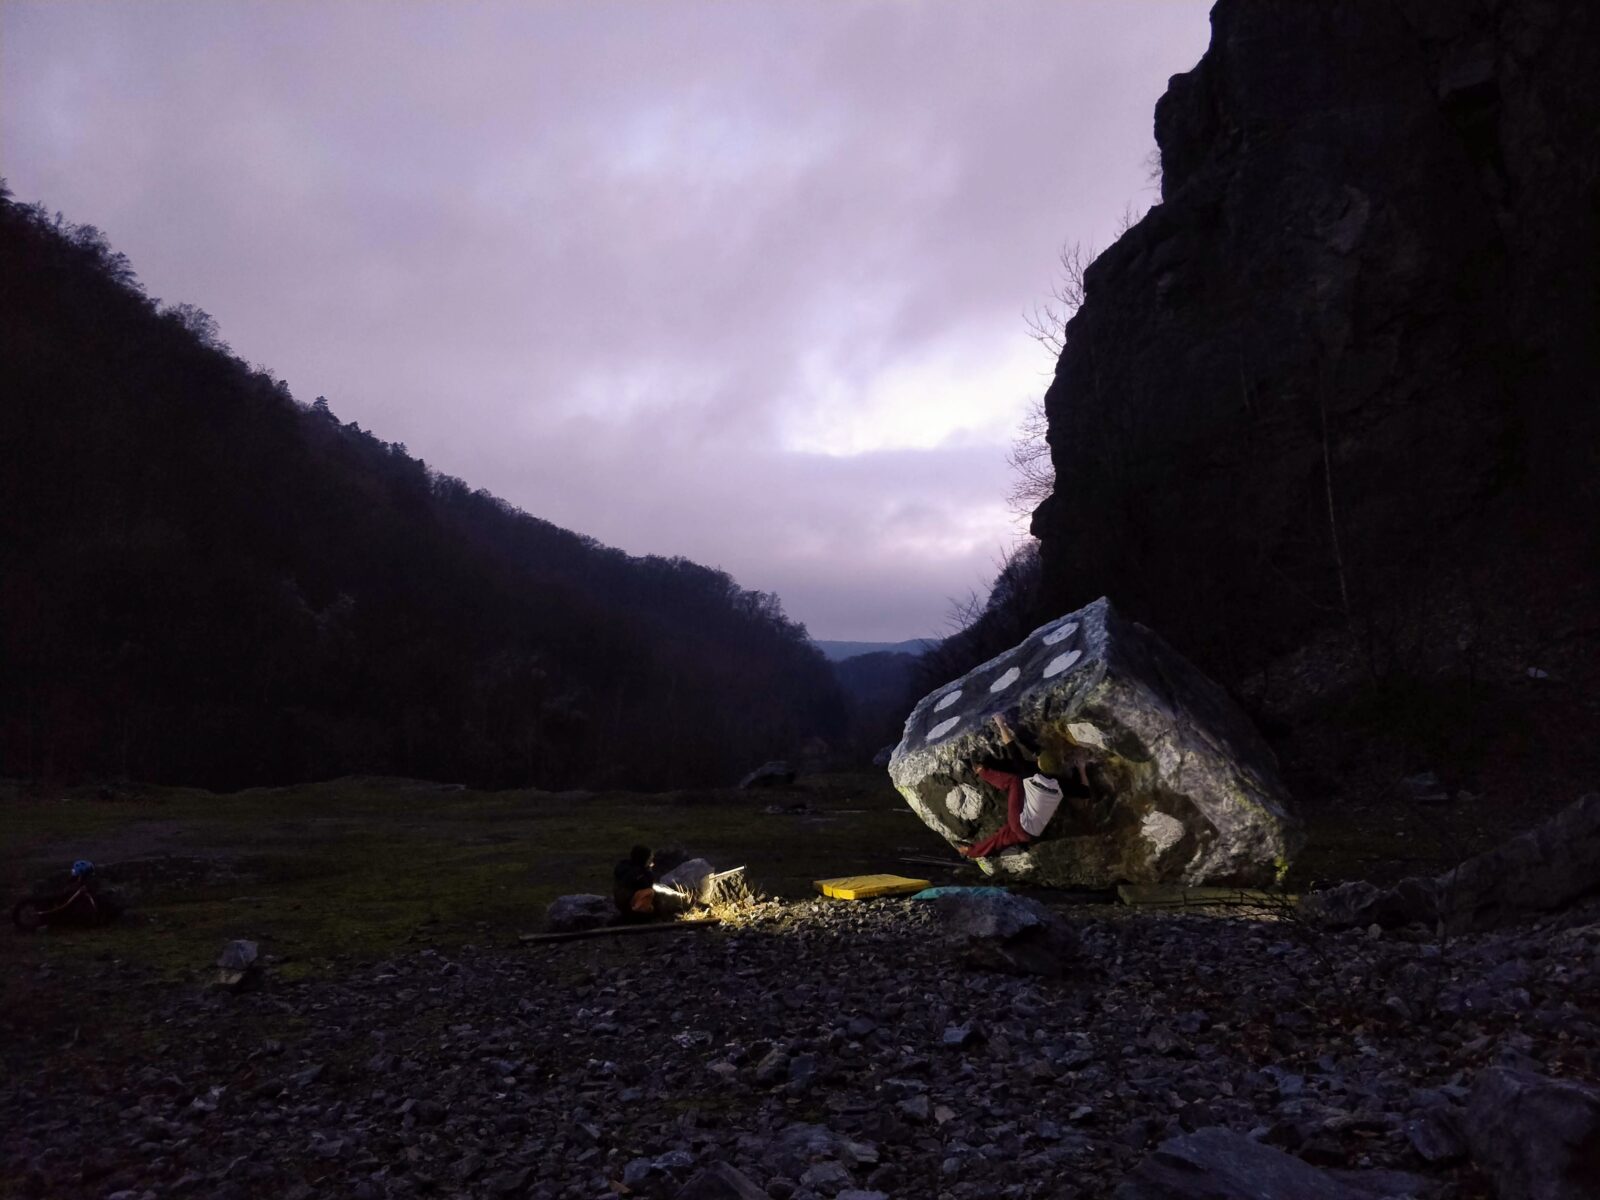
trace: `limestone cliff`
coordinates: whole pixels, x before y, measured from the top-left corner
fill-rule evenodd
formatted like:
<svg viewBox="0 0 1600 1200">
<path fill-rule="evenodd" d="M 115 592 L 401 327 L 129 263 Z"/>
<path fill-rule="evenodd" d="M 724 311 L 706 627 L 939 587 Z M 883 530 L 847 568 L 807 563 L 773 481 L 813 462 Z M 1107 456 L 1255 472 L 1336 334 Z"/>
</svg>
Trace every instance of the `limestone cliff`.
<svg viewBox="0 0 1600 1200">
<path fill-rule="evenodd" d="M 1173 78 L 1154 115 L 1163 168 L 1162 201 L 1093 264 L 1045 405 L 1058 489 L 1034 514 L 1045 570 L 1043 611 L 1062 612 L 1104 592 L 1227 679 L 1321 624 L 1367 617 L 1403 601 L 1420 580 L 1493 556 L 1519 539 L 1548 536 L 1579 553 L 1595 527 L 1600 315 L 1600 9 L 1585 0 L 1336 0 L 1317 4 L 1223 0 L 1212 10 L 1212 44 L 1196 68 Z"/>
</svg>

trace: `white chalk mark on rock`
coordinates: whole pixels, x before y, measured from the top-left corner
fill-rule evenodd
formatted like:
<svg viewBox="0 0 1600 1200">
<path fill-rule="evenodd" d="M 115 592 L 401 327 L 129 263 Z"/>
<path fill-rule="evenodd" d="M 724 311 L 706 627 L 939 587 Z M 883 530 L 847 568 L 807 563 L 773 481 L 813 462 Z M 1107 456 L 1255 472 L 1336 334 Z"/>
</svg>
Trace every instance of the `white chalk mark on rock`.
<svg viewBox="0 0 1600 1200">
<path fill-rule="evenodd" d="M 969 785 L 958 785 L 949 792 L 946 798 L 946 805 L 951 814 L 963 820 L 972 821 L 977 819 L 982 812 L 983 802 L 981 795 Z"/>
<path fill-rule="evenodd" d="M 1045 668 L 1043 674 L 1043 678 L 1051 678 L 1065 671 L 1074 665 L 1082 656 L 1082 650 L 1072 650 L 1053 659 Z"/>
<path fill-rule="evenodd" d="M 926 741 L 933 741 L 947 733 L 959 723 L 960 719 L 959 715 L 945 719 L 931 728 L 926 736 Z"/>
<path fill-rule="evenodd" d="M 1067 733 L 1072 740 L 1079 745 L 1087 745 L 1103 750 L 1109 749 L 1102 733 L 1096 726 L 1086 722 L 1076 722 L 1067 724 Z"/>
<path fill-rule="evenodd" d="M 1152 864 L 1181 840 L 1185 832 L 1183 823 L 1170 815 L 1156 811 L 1151 811 L 1145 815 L 1141 823 L 1141 833 L 1150 847 L 1150 860 Z"/>
<path fill-rule="evenodd" d="M 992 694 L 1002 691 L 1011 686 L 1020 678 L 1020 669 L 1011 667 L 992 683 L 989 690 Z"/>
<path fill-rule="evenodd" d="M 1079 627 L 1079 622 L 1069 622 L 1048 634 L 1043 639 L 1043 645 L 1056 645 L 1076 633 Z"/>
<path fill-rule="evenodd" d="M 949 707 L 960 699 L 962 695 L 962 690 L 958 688 L 943 696 L 934 706 L 934 711 L 941 711 Z"/>
</svg>

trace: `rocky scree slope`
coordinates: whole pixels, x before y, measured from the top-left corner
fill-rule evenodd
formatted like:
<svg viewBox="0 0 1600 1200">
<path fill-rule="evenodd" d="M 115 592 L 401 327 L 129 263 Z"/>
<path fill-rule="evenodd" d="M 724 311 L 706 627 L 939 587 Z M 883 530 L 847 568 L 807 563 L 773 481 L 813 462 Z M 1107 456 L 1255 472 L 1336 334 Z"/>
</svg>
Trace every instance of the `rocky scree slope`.
<svg viewBox="0 0 1600 1200">
<path fill-rule="evenodd" d="M 38 978 L 34 1014 L 60 1012 L 69 1025 L 0 1039 L 0 1111 L 25 1116 L 0 1128 L 0 1151 L 14 1196 L 401 1197 L 415 1196 L 674 1197 L 699 1169 L 726 1162 L 775 1200 L 812 1200 L 856 1193 L 969 1200 L 1108 1196 L 1168 1139 L 1207 1129 L 1248 1136 L 1329 1174 L 1329 1196 L 1342 1169 L 1375 1184 L 1391 1169 L 1420 1177 L 1419 1195 L 1454 1200 L 1486 1196 L 1490 1171 L 1505 1197 L 1534 1195 L 1516 1183 L 1529 1164 L 1504 1155 L 1507 1135 L 1537 1139 L 1555 1102 L 1580 1140 L 1600 1138 L 1580 1083 L 1600 1070 L 1600 910 L 1577 908 L 1548 923 L 1445 941 L 1357 932 L 1316 936 L 1292 922 L 1187 917 L 1131 919 L 1106 909 L 1071 919 L 1076 959 L 1061 981 L 970 970 L 944 939 L 933 906 L 898 900 L 851 906 L 817 901 L 774 907 L 756 924 L 671 937 L 510 949 L 429 950 L 355 967 L 336 978 L 268 984 L 246 995 L 153 985 L 106 964 L 92 978 Z M 1471 1117 L 1483 1089 L 1539 1098 L 1486 1124 Z M 1212 1132 L 1185 1152 L 1237 1151 L 1238 1143 Z"/>
</svg>

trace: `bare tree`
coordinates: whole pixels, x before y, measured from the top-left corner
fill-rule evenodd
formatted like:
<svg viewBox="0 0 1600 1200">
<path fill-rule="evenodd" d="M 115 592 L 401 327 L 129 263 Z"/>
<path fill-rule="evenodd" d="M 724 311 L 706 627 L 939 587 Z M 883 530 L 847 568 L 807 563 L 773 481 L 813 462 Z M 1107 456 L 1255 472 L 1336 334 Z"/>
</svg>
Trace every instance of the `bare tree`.
<svg viewBox="0 0 1600 1200">
<path fill-rule="evenodd" d="M 1159 146 L 1152 146 L 1143 161 L 1146 174 L 1146 189 L 1160 191 L 1164 172 L 1162 154 Z"/>
<path fill-rule="evenodd" d="M 1007 454 L 1007 462 L 1014 473 L 1014 481 L 1007 495 L 1008 508 L 1020 519 L 1026 519 L 1054 490 L 1054 470 L 1047 438 L 1048 423 L 1042 398 L 1032 400 Z M 1097 255 L 1093 246 L 1078 242 L 1064 243 L 1058 257 L 1060 272 L 1049 298 L 1023 317 L 1030 336 L 1054 358 L 1059 358 L 1066 345 L 1066 325 L 1084 301 L 1084 272 Z"/>
<path fill-rule="evenodd" d="M 1084 301 L 1084 274 L 1097 255 L 1095 247 L 1078 242 L 1063 244 L 1058 257 L 1060 273 L 1048 300 L 1035 306 L 1031 314 L 1024 317 L 1030 335 L 1054 357 L 1059 357 L 1065 347 L 1065 326 Z"/>
<path fill-rule="evenodd" d="M 1007 454 L 1007 462 L 1014 473 L 1014 481 L 1007 495 L 1007 507 L 1020 519 L 1026 519 L 1054 490 L 1054 467 L 1047 438 L 1048 422 L 1042 396 L 1031 402 Z M 1059 273 L 1049 298 L 1023 317 L 1029 334 L 1056 360 L 1066 350 L 1066 326 L 1085 300 L 1085 273 L 1099 255 L 1095 246 L 1075 241 L 1064 243 L 1058 254 Z M 1121 237 L 1142 219 L 1149 208 L 1139 209 L 1131 200 L 1124 207 L 1118 223 L 1117 238 Z M 1161 175 L 1160 148 L 1152 148 L 1144 161 L 1148 181 L 1158 188 Z"/>
<path fill-rule="evenodd" d="M 1007 506 L 1019 519 L 1027 519 L 1034 509 L 1050 495 L 1054 488 L 1054 473 L 1049 444 L 1047 440 L 1048 424 L 1042 395 L 1032 400 L 1007 454 L 1007 463 L 1014 473 L 1013 482 L 1007 494 Z"/>
</svg>

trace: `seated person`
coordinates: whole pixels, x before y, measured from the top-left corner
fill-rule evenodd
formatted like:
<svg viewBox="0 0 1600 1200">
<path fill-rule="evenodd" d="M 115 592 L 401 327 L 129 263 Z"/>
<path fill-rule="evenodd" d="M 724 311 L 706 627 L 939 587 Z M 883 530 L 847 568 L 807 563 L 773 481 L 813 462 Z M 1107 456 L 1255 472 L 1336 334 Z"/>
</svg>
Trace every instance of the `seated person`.
<svg viewBox="0 0 1600 1200">
<path fill-rule="evenodd" d="M 655 912 L 655 896 L 651 852 L 648 847 L 636 845 L 632 849 L 630 857 L 618 863 L 614 870 L 614 901 L 620 914 L 631 919 L 651 918 Z"/>
<path fill-rule="evenodd" d="M 1064 776 L 1061 763 L 1048 753 L 1036 754 L 1020 740 L 1003 717 L 997 714 L 992 718 L 1006 751 L 1004 757 L 973 765 L 981 780 L 1003 791 L 1007 797 L 1007 817 L 1005 825 L 993 835 L 960 850 L 968 858 L 984 858 L 1006 848 L 1029 843 L 1043 831 L 1066 795 L 1085 800 L 1090 794 L 1084 754 L 1074 753 Z"/>
</svg>

